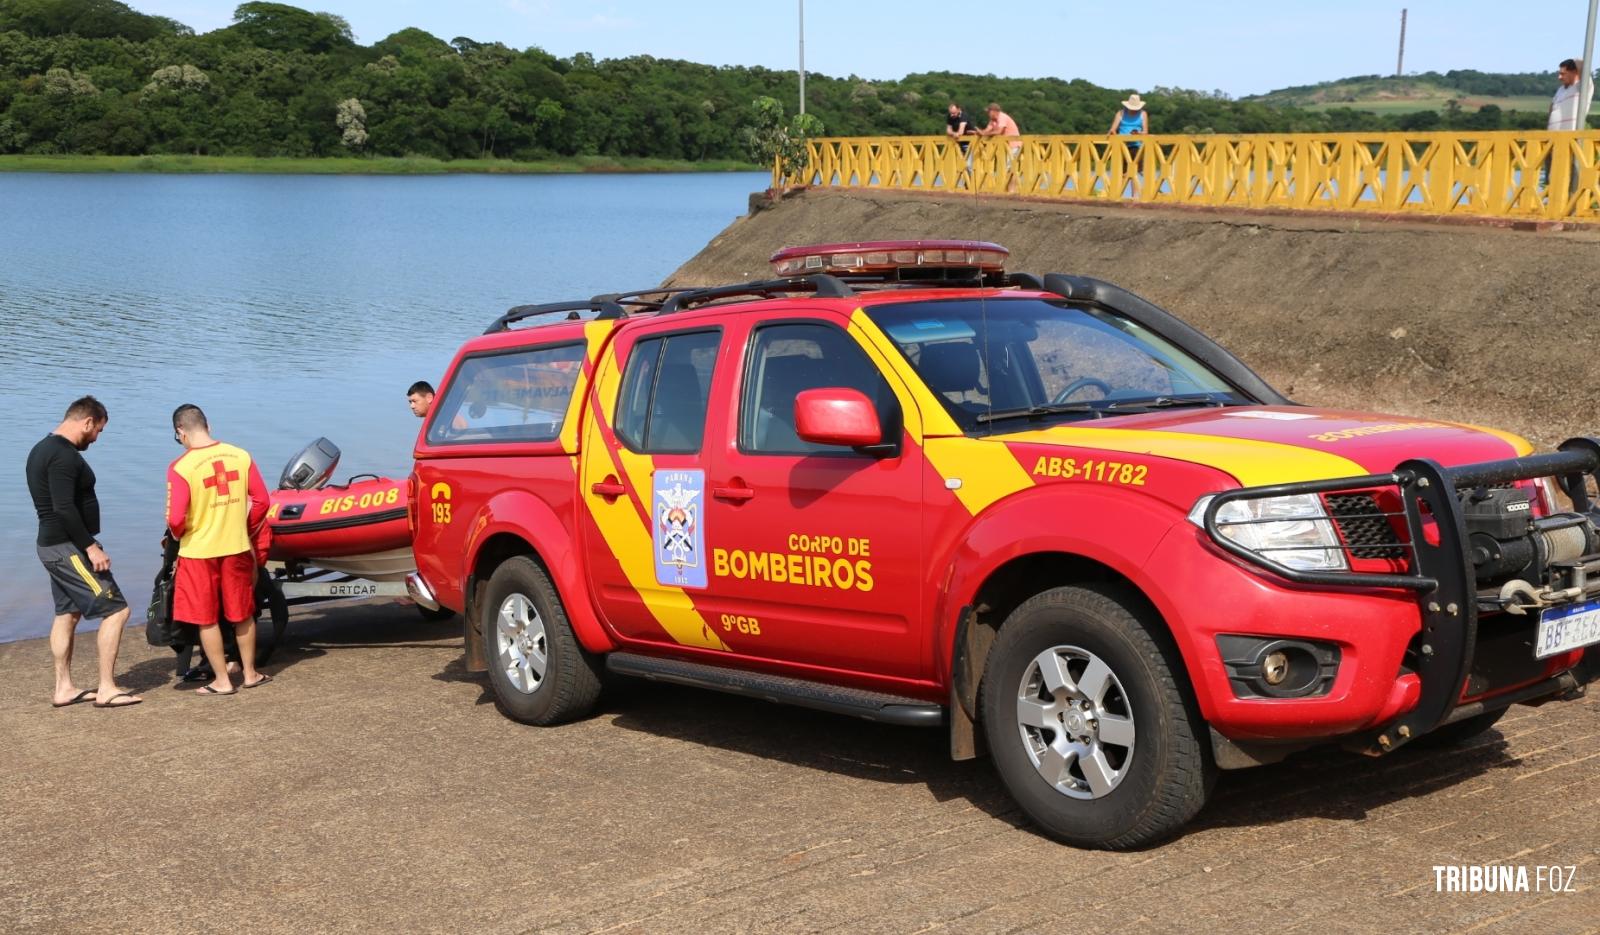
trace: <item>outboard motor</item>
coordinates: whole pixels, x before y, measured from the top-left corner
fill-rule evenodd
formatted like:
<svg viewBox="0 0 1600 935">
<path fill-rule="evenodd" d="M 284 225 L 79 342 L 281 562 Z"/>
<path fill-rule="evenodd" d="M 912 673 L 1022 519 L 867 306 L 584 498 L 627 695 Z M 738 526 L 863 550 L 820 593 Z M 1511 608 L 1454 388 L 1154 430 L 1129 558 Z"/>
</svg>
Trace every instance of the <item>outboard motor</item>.
<svg viewBox="0 0 1600 935">
<path fill-rule="evenodd" d="M 340 449 L 324 436 L 309 445 L 288 462 L 280 478 L 278 490 L 308 490 L 320 488 L 329 482 L 341 456 Z"/>
</svg>

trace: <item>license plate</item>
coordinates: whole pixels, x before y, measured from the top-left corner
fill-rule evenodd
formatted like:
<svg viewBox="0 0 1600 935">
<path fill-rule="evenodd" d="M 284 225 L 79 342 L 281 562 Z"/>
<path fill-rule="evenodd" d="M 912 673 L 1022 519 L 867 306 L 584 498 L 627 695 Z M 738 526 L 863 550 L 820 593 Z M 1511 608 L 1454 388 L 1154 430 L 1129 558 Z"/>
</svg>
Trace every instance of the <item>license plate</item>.
<svg viewBox="0 0 1600 935">
<path fill-rule="evenodd" d="M 1600 642 L 1600 602 L 1588 602 L 1545 610 L 1539 620 L 1534 648 L 1534 657 L 1541 659 Z"/>
</svg>

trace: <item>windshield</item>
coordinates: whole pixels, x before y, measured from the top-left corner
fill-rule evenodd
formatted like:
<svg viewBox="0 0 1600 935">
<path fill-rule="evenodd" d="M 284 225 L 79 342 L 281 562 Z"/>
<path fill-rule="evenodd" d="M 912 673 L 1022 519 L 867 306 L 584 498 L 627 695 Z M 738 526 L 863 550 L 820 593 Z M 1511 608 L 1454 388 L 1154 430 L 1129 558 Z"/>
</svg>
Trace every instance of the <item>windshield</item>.
<svg viewBox="0 0 1600 935">
<path fill-rule="evenodd" d="M 1213 406 L 1253 402 L 1200 362 L 1145 327 L 1109 311 L 1032 298 L 960 299 L 873 306 L 867 313 L 890 338 L 965 431 L 989 431 L 1000 421 L 1091 418 L 1182 406 Z"/>
</svg>

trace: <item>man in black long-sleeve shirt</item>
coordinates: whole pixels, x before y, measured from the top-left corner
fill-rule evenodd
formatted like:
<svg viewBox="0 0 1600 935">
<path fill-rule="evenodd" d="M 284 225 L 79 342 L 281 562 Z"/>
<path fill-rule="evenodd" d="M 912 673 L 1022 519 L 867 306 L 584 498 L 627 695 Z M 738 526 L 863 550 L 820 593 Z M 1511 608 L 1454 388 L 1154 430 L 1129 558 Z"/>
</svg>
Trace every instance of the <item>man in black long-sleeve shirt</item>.
<svg viewBox="0 0 1600 935">
<path fill-rule="evenodd" d="M 100 527 L 99 505 L 94 490 L 96 476 L 80 453 L 98 439 L 109 418 L 104 405 L 90 395 L 72 402 L 58 427 L 33 447 L 28 456 L 26 470 L 28 486 L 40 522 L 36 550 L 51 580 L 55 609 L 50 641 L 55 667 L 55 684 L 52 702 L 56 708 L 91 700 L 99 708 L 131 706 L 143 699 L 117 686 L 113 672 L 129 607 L 110 573 L 111 559 L 95 539 Z M 80 691 L 72 683 L 70 670 L 76 625 L 83 617 L 102 620 L 98 635 L 99 675 L 97 689 Z"/>
</svg>

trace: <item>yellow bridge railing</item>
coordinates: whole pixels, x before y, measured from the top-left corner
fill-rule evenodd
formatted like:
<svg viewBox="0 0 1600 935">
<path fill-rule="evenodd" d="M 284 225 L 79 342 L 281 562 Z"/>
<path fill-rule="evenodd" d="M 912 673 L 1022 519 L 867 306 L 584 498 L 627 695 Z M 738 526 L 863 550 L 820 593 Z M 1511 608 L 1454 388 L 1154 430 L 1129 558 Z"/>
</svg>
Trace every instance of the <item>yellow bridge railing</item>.
<svg viewBox="0 0 1600 935">
<path fill-rule="evenodd" d="M 808 165 L 796 171 L 774 167 L 774 187 L 858 188 L 972 194 L 1009 194 L 1062 200 L 1572 221 L 1600 221 L 1600 132 L 1495 132 L 1477 133 L 1284 134 L 1272 135 L 1027 136 L 1008 140 L 999 138 L 895 137 L 821 138 L 808 141 Z"/>
</svg>

